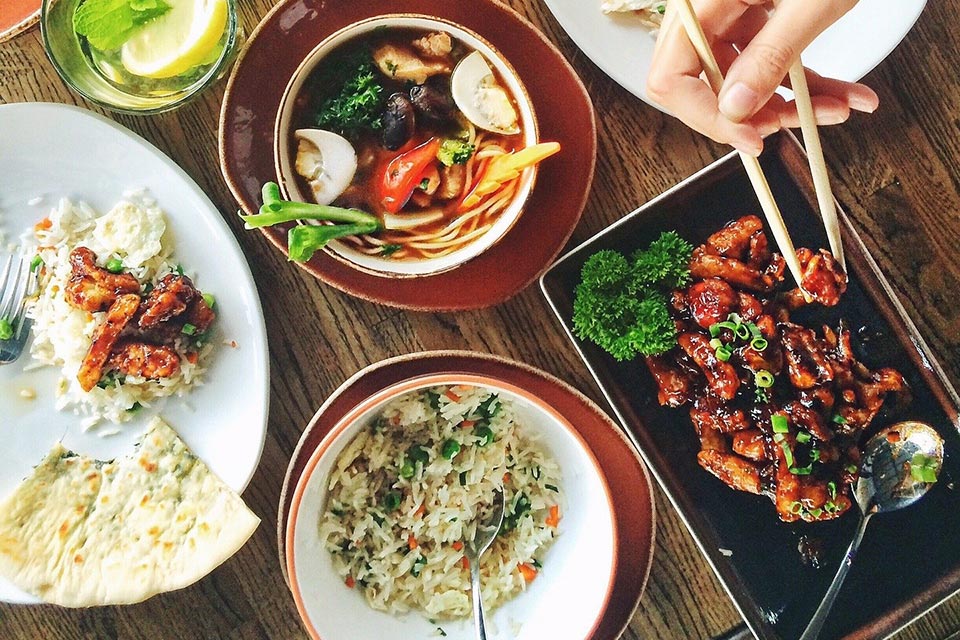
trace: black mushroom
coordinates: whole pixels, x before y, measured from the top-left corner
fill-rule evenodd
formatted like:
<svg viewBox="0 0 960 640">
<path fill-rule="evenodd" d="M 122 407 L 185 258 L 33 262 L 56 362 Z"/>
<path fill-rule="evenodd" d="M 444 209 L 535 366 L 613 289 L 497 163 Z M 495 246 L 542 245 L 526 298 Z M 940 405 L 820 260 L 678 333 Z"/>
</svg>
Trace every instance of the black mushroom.
<svg viewBox="0 0 960 640">
<path fill-rule="evenodd" d="M 391 95 L 387 101 L 382 119 L 383 129 L 383 146 L 389 150 L 397 150 L 409 141 L 415 130 L 415 113 L 411 101 L 403 94 L 398 92 Z"/>
<path fill-rule="evenodd" d="M 450 90 L 449 83 L 438 77 L 434 77 L 424 83 L 413 86 L 410 90 L 410 99 L 418 115 L 429 121 L 438 124 L 443 124 L 452 120 L 455 108 Z"/>
</svg>

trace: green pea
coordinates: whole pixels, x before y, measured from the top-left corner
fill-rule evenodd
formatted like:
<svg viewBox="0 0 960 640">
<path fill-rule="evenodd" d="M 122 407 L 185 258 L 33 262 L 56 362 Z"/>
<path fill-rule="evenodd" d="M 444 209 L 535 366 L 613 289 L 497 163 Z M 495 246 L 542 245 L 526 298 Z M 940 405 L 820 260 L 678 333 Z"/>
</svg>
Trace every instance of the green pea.
<svg viewBox="0 0 960 640">
<path fill-rule="evenodd" d="M 442 446 L 442 454 L 445 459 L 450 460 L 455 457 L 462 447 L 459 442 L 453 439 L 447 439 Z"/>
</svg>

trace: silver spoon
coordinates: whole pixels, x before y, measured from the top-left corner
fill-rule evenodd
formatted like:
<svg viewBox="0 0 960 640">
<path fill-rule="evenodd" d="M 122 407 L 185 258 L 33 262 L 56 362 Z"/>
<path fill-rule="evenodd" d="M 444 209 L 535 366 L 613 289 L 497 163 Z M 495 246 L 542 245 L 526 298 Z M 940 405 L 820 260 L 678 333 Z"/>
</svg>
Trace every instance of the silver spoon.
<svg viewBox="0 0 960 640">
<path fill-rule="evenodd" d="M 910 421 L 895 424 L 883 430 L 870 439 L 864 448 L 855 495 L 861 514 L 858 528 L 833 581 L 800 640 L 815 640 L 820 633 L 860 546 L 867 525 L 873 514 L 895 511 L 911 505 L 925 495 L 933 484 L 915 476 L 910 464 L 918 454 L 923 456 L 933 477 L 939 474 L 943 459 L 943 440 L 928 424 Z"/>
<path fill-rule="evenodd" d="M 478 525 L 473 540 L 467 542 L 464 546 L 465 557 L 468 559 L 471 577 L 471 586 L 475 627 L 477 640 L 486 640 L 486 636 L 482 601 L 480 571 L 480 559 L 496 538 L 502 524 L 504 516 L 504 495 L 502 489 L 498 489 L 494 494 L 493 509 L 486 521 Z"/>
</svg>

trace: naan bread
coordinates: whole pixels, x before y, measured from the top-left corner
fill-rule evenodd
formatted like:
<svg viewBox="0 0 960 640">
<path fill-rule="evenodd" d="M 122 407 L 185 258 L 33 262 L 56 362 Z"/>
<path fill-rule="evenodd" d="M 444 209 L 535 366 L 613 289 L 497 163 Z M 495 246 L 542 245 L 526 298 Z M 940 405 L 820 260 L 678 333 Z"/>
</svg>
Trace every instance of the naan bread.
<svg viewBox="0 0 960 640">
<path fill-rule="evenodd" d="M 71 607 L 137 603 L 161 592 L 183 588 L 199 580 L 239 550 L 259 524 L 259 519 L 246 506 L 240 497 L 209 470 L 167 424 L 156 418 L 133 455 L 111 462 L 102 462 L 71 453 L 59 444 L 0 507 L 0 574 L 24 590 L 50 603 Z"/>
</svg>

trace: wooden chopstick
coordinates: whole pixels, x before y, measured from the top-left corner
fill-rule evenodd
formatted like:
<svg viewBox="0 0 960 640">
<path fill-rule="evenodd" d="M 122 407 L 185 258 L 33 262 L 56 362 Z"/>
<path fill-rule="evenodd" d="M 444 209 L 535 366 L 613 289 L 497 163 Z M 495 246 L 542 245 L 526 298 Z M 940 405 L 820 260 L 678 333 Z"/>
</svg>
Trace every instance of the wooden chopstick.
<svg viewBox="0 0 960 640">
<path fill-rule="evenodd" d="M 802 62 L 799 58 L 789 71 L 789 75 L 799 116 L 805 146 L 821 215 L 832 254 L 846 272 L 845 258 L 840 233 L 840 225 L 834 198 L 831 187 L 808 86 Z"/>
<path fill-rule="evenodd" d="M 791 238 L 758 159 L 740 151 L 739 154 L 777 244 L 793 277 L 805 298 L 810 299 L 802 284 L 802 270 Z M 689 38 L 701 61 L 708 82 L 715 93 L 719 93 L 723 83 L 723 76 L 694 10 L 690 0 L 676 0 L 680 17 Z"/>
</svg>

